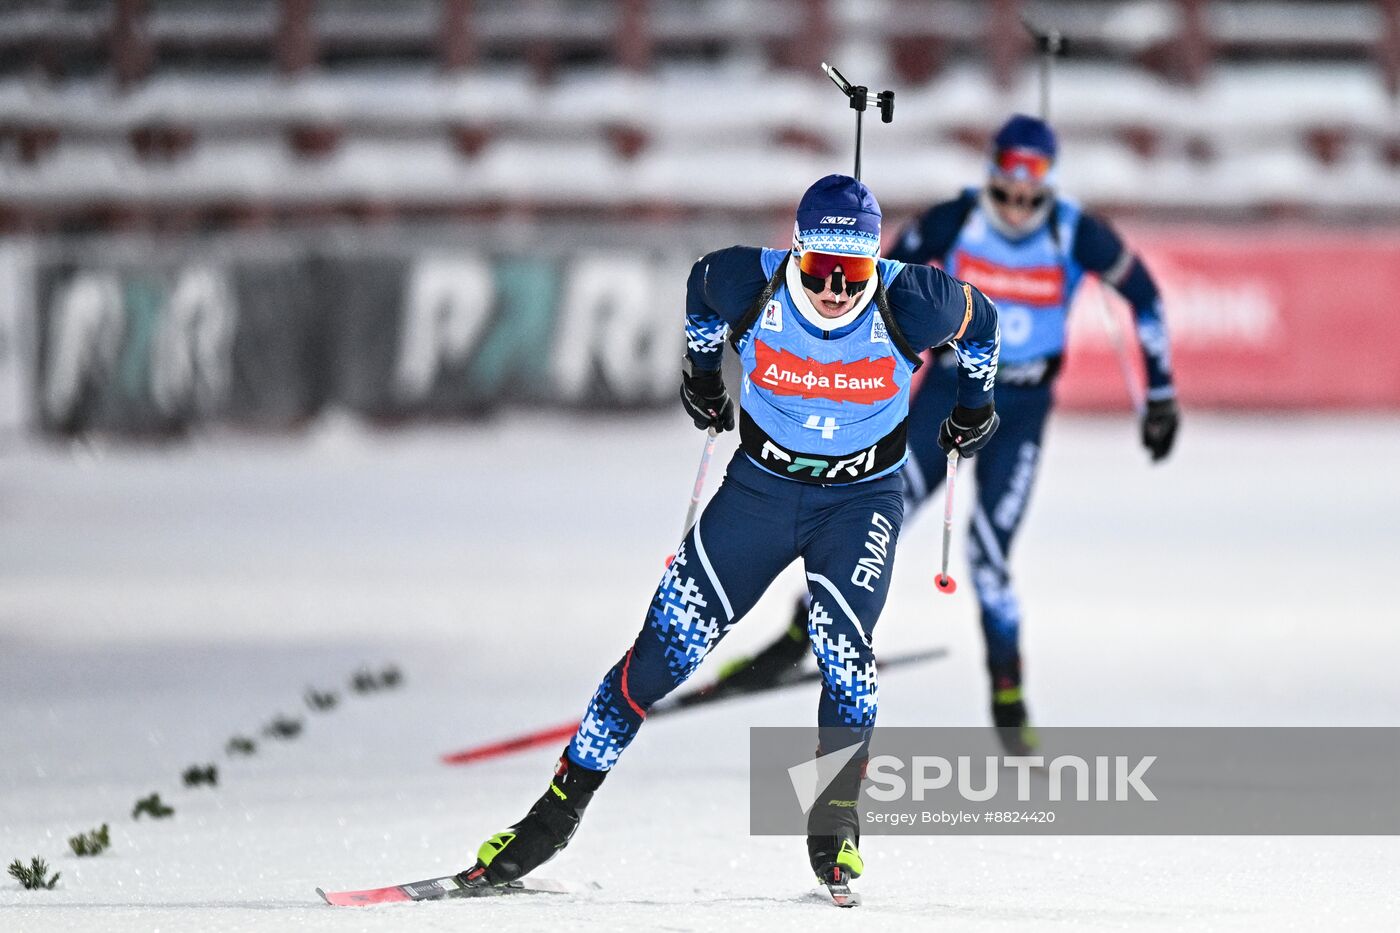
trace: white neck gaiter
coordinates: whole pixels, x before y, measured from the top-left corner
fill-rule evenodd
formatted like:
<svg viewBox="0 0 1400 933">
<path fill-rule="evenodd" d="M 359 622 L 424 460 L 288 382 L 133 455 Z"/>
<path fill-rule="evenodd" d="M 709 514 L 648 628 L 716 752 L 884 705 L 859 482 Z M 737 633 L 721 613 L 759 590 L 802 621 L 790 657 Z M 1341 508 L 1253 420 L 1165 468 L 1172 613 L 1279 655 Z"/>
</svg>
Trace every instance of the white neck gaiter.
<svg viewBox="0 0 1400 933">
<path fill-rule="evenodd" d="M 786 271 L 786 283 L 794 305 L 805 320 L 821 330 L 827 332 L 839 329 L 855 321 L 872 301 L 878 282 L 879 270 L 877 265 L 876 275 L 868 280 L 863 291 L 850 310 L 837 318 L 825 318 L 813 305 L 802 283 L 798 258 L 798 254 L 794 251 L 788 263 Z"/>
</svg>

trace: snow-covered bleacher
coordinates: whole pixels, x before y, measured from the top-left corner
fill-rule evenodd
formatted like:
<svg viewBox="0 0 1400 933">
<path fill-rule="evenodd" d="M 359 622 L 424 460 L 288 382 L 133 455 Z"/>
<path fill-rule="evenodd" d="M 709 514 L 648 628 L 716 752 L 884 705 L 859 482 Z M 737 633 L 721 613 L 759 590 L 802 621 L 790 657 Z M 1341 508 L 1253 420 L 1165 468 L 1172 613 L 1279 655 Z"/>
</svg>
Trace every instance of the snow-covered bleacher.
<svg viewBox="0 0 1400 933">
<path fill-rule="evenodd" d="M 783 211 L 814 175 L 849 166 L 853 121 L 815 64 L 827 56 L 860 82 L 898 90 L 895 123 L 867 122 L 866 171 L 887 203 L 908 207 L 978 178 L 986 135 L 1011 111 L 1037 107 L 1037 70 L 1022 37 L 996 39 L 1003 51 L 979 56 L 993 26 L 1019 14 L 1059 25 L 1085 50 L 1056 66 L 1052 115 L 1064 138 L 1064 185 L 1090 203 L 1145 212 L 1322 214 L 1369 218 L 1400 208 L 1400 108 L 1390 56 L 1400 56 L 1400 4 L 1389 1 L 1332 3 L 1151 1 L 1122 3 L 792 2 L 463 2 L 376 4 L 259 0 L 233 4 L 118 1 L 129 17 L 109 29 L 140 45 L 147 66 L 134 71 L 118 42 L 102 46 L 98 6 L 44 16 L 55 4 L 35 4 L 0 15 L 11 53 L 35 48 L 35 65 L 0 74 L 0 220 L 7 229 L 40 229 L 112 207 L 196 212 L 253 203 L 270 216 L 368 203 L 387 211 L 659 209 Z M 1202 31 L 1209 65 L 1196 75 L 1171 50 Z M 83 48 L 95 67 L 44 70 L 42 61 L 73 61 Z M 785 40 L 811 34 L 813 55 Z M 299 58 L 287 36 L 310 36 Z"/>
</svg>

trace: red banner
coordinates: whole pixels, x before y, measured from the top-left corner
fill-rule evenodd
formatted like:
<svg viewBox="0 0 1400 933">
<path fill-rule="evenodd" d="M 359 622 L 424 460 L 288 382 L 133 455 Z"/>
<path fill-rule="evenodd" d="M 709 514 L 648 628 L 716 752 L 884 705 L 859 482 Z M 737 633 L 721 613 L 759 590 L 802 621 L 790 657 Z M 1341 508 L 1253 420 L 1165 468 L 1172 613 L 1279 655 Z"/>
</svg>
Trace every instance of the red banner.
<svg viewBox="0 0 1400 933">
<path fill-rule="evenodd" d="M 822 363 L 815 360 L 800 358 L 786 350 L 776 351 L 759 338 L 755 345 L 755 367 L 749 375 L 751 381 L 779 395 L 797 395 L 803 398 L 818 398 L 869 405 L 893 397 L 898 390 L 894 374 L 895 362 L 892 356 L 845 362 Z"/>
<path fill-rule="evenodd" d="M 1046 306 L 1061 304 L 1064 292 L 1065 273 L 1061 265 L 1024 268 L 1006 267 L 959 250 L 954 259 L 955 274 L 958 278 L 973 285 L 995 301 L 1006 300 L 1025 304 Z"/>
<path fill-rule="evenodd" d="M 1272 230 L 1215 227 L 1127 229 L 1123 235 L 1145 260 L 1162 291 L 1178 389 L 1185 405 L 1224 408 L 1400 408 L 1400 231 L 1342 233 L 1328 228 Z M 1141 384 L 1140 354 L 1127 308 L 1118 297 L 1089 279 L 1081 285 L 1072 310 L 1071 343 L 1057 395 L 1063 404 L 1082 409 L 1127 408 L 1127 395 L 1105 321 L 1104 294 Z"/>
</svg>

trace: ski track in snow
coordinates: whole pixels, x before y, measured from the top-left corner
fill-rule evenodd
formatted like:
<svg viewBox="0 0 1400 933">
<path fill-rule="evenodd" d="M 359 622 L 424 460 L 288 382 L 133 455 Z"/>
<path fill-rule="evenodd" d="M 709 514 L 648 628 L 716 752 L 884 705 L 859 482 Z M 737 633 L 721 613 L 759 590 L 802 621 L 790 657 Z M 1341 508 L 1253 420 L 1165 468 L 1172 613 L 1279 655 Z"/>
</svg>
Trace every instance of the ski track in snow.
<svg viewBox="0 0 1400 933">
<path fill-rule="evenodd" d="M 468 866 L 478 842 L 522 815 L 546 784 L 555 749 L 458 769 L 437 764 L 439 753 L 578 715 L 601 674 L 630 644 L 680 524 L 703 437 L 672 414 L 626 419 L 521 414 L 470 426 L 372 433 L 333 418 L 302 439 L 213 435 L 166 448 L 95 445 L 11 449 L 0 456 L 0 862 L 41 853 L 63 876 L 56 891 L 28 892 L 0 877 L 0 931 L 569 930 L 1320 930 L 1392 930 L 1400 903 L 1400 840 L 1381 837 L 865 837 L 864 906 L 841 912 L 813 898 L 802 839 L 747 836 L 747 726 L 809 724 L 816 708 L 815 687 L 735 701 L 650 725 L 600 792 L 572 846 L 538 874 L 603 884 L 599 893 L 330 909 L 313 892 L 414 881 Z M 1057 418 L 1017 555 L 1031 710 L 1043 725 L 1400 725 L 1399 632 L 1386 591 L 1400 524 L 1400 422 L 1393 418 L 1230 417 L 1189 414 L 1171 462 L 1149 468 L 1128 418 Z M 907 526 L 877 644 L 886 652 L 946 644 L 949 658 L 882 677 L 881 724 L 981 724 L 986 717 L 980 642 L 959 532 L 953 598 L 934 592 L 941 499 Z M 769 639 L 784 622 L 799 579 L 791 570 L 696 676 Z M 221 750 L 233 733 L 253 735 L 277 713 L 306 716 L 304 737 L 231 760 Z M 392 661 L 406 672 L 403 689 L 366 698 L 344 690 L 356 667 Z M 99 858 L 72 857 L 65 839 L 105 821 L 114 847 Z M 178 810 L 171 821 L 131 821 L 131 803 L 154 790 Z M 308 713 L 299 699 L 306 686 L 341 689 L 340 709 Z M 218 789 L 181 787 L 183 768 L 211 761 L 221 768 Z M 971 483 L 959 485 L 959 525 L 967 518 Z"/>
</svg>

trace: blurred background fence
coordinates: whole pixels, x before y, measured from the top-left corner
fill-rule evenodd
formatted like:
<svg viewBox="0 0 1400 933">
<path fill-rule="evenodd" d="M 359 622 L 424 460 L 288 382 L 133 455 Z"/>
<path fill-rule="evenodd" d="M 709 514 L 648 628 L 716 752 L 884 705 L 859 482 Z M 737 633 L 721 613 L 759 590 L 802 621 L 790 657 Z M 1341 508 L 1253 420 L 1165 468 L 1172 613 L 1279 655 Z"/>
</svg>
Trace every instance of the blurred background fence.
<svg viewBox="0 0 1400 933">
<path fill-rule="evenodd" d="M 382 421 L 483 415 L 502 403 L 642 407 L 672 402 L 686 269 L 699 252 L 739 242 L 784 245 L 796 196 L 818 175 L 850 169 L 850 115 L 816 66 L 830 60 L 860 82 L 898 92 L 894 124 L 867 126 L 865 177 L 885 207 L 887 235 L 924 206 L 981 180 L 986 139 L 1008 113 L 1037 107 L 1036 62 L 1019 17 L 1066 32 L 1070 54 L 1056 69 L 1051 116 L 1062 136 L 1061 188 L 1118 222 L 1162 281 L 1185 403 L 1231 408 L 1400 408 L 1400 372 L 1386 349 L 1400 337 L 1400 0 L 1155 0 L 1054 2 L 926 0 L 401 0 L 12 0 L 0 4 L 0 425 L 11 431 L 177 433 L 204 421 L 283 429 L 339 408 Z M 1123 407 L 1123 393 L 1097 314 L 1080 312 L 1062 396 L 1078 408 Z"/>
</svg>

